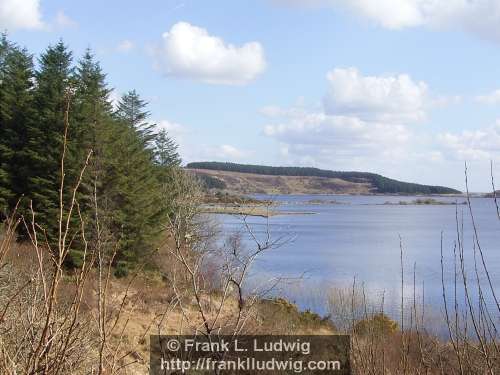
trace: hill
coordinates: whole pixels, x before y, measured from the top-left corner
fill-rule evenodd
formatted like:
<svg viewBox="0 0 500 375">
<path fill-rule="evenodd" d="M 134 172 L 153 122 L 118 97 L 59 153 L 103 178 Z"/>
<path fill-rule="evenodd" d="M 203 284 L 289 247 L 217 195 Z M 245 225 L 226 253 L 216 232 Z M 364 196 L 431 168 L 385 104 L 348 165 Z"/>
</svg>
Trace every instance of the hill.
<svg viewBox="0 0 500 375">
<path fill-rule="evenodd" d="M 443 194 L 460 194 L 460 191 L 448 187 L 425 185 L 398 181 L 374 173 L 362 172 L 333 171 L 307 167 L 278 167 L 216 162 L 196 162 L 187 164 L 186 168 L 200 177 L 209 188 L 223 189 L 232 192 L 250 194 L 254 193 L 281 194 L 331 194 L 335 193 L 346 194 L 416 194 L 420 195 Z"/>
</svg>

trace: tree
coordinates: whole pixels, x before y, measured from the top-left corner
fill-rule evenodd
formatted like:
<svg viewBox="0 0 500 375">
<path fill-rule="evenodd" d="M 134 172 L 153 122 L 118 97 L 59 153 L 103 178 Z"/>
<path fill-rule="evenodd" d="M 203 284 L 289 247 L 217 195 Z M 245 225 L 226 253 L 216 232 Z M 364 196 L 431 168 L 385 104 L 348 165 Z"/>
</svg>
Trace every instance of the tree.
<svg viewBox="0 0 500 375">
<path fill-rule="evenodd" d="M 154 140 L 155 146 L 155 160 L 157 164 L 161 167 L 168 168 L 175 167 L 179 167 L 181 163 L 181 159 L 178 150 L 178 146 L 173 139 L 170 138 L 166 130 L 162 129 L 156 136 Z"/>
<path fill-rule="evenodd" d="M 57 226 L 59 199 L 59 185 L 61 180 L 60 165 L 63 146 L 64 126 L 64 115 L 70 97 L 72 66 L 71 68 L 72 55 L 62 41 L 53 46 L 49 46 L 39 59 L 40 68 L 36 73 L 36 87 L 34 97 L 34 105 L 37 120 L 32 123 L 25 124 L 27 133 L 26 156 L 28 170 L 26 192 L 28 198 L 32 200 L 34 210 L 38 213 L 39 222 L 46 228 L 49 239 Z"/>
<path fill-rule="evenodd" d="M 147 138 L 152 137 L 151 125 L 146 124 L 148 113 L 145 109 L 145 102 L 133 91 L 124 95 L 119 103 L 114 126 L 118 127 L 120 136 L 110 140 L 111 144 L 107 147 L 108 173 L 105 183 L 107 190 L 105 194 L 107 203 L 112 206 L 114 231 L 120 233 L 120 240 L 121 246 L 118 260 L 131 263 L 136 262 L 160 232 L 161 225 L 164 218 L 164 210 L 161 204 L 161 187 L 153 162 L 153 152 L 148 146 Z"/>
<path fill-rule="evenodd" d="M 157 174 L 161 189 L 161 198 L 160 202 L 164 215 L 171 215 L 173 210 L 172 201 L 175 197 L 175 191 L 174 187 L 175 179 L 180 175 L 175 171 L 180 168 L 181 160 L 177 150 L 178 146 L 168 135 L 167 131 L 163 129 L 157 134 L 154 141 L 155 147 L 155 159 Z"/>
<path fill-rule="evenodd" d="M 5 110 L 7 107 L 5 103 L 4 93 L 5 89 L 5 60 L 9 53 L 12 47 L 5 33 L 0 36 L 0 116 L 0 220 L 6 212 L 8 208 L 8 201 L 12 194 L 10 187 L 10 177 L 8 171 L 7 171 L 9 156 L 8 156 L 11 151 L 7 141 L 5 118 L 6 117 Z"/>
<path fill-rule="evenodd" d="M 14 206 L 18 198 L 25 195 L 20 213 L 29 215 L 31 203 L 38 223 L 45 231 L 50 246 L 57 240 L 59 219 L 68 219 L 73 190 L 79 181 L 87 156 L 91 154 L 76 195 L 76 207 L 68 221 L 71 244 L 67 265 L 77 266 L 84 244 L 97 239 L 97 215 L 103 231 L 119 244 L 116 264 L 137 263 L 151 246 L 162 229 L 169 207 L 169 192 L 176 173 L 169 173 L 180 166 L 176 143 L 163 131 L 157 137 L 153 131 L 154 126 L 148 122 L 149 113 L 145 103 L 134 90 L 124 95 L 114 112 L 109 99 L 110 90 L 106 82 L 106 76 L 88 49 L 74 69 L 72 65 L 72 54 L 62 42 L 49 46 L 39 59 L 39 67 L 35 72 L 32 55 L 9 42 L 4 34 L 0 40 L 0 212 L 6 212 Z M 80 231 L 80 217 L 85 223 L 85 242 Z M 60 165 L 64 151 L 64 166 Z"/>
<path fill-rule="evenodd" d="M 114 136 L 119 136 L 116 131 L 112 134 L 113 128 L 110 124 L 114 121 L 112 114 L 112 106 L 109 100 L 110 91 L 105 80 L 106 76 L 102 71 L 99 63 L 95 61 L 91 51 L 87 50 L 78 64 L 74 78 L 76 91 L 72 114 L 73 124 L 73 138 L 71 154 L 75 167 L 73 174 L 76 179 L 88 155 L 92 151 L 92 157 L 83 185 L 83 194 L 87 194 L 86 201 L 90 201 L 93 194 L 94 183 L 99 183 L 101 175 L 105 169 L 105 164 L 103 147 L 107 145 L 107 139 Z"/>
<path fill-rule="evenodd" d="M 117 106 L 116 115 L 123 122 L 136 131 L 141 140 L 146 147 L 150 147 L 154 137 L 154 124 L 150 124 L 146 121 L 150 114 L 146 109 L 147 103 L 143 100 L 140 97 L 136 91 L 132 90 L 123 95 Z"/>
<path fill-rule="evenodd" d="M 33 106 L 33 58 L 25 49 L 21 49 L 16 46 L 10 46 L 3 59 L 1 78 L 0 113 L 1 124 L 0 137 L 0 152 L 1 156 L 0 171 L 0 205 L 3 211 L 12 210 L 21 196 L 26 190 L 26 176 L 27 172 L 26 151 L 27 136 L 26 125 L 33 124 L 35 117 Z M 0 44 L 5 45 L 5 38 Z"/>
<path fill-rule="evenodd" d="M 98 62 L 96 62 L 90 50 L 87 50 L 77 66 L 74 80 L 76 89 L 73 118 L 75 123 L 74 128 L 75 147 L 74 152 L 77 160 L 84 160 L 89 151 L 93 149 L 95 161 L 100 156 L 99 147 L 103 130 L 112 119 L 112 107 L 109 99 L 109 95 L 111 91 L 108 87 L 105 80 L 106 76 L 103 72 Z M 95 164 L 94 169 L 99 168 Z"/>
<path fill-rule="evenodd" d="M 104 194 L 101 181 L 105 172 L 105 166 L 106 162 L 103 149 L 108 144 L 107 139 L 120 135 L 111 133 L 113 119 L 112 114 L 112 107 L 109 100 L 109 94 L 111 90 L 106 86 L 105 75 L 89 49 L 88 49 L 78 63 L 73 77 L 74 93 L 71 110 L 70 136 L 68 158 L 67 182 L 71 187 L 76 184 L 84 167 L 85 163 L 90 154 L 89 164 L 86 169 L 81 182 L 80 188 L 76 195 L 81 215 L 87 223 L 86 235 L 88 241 L 96 241 L 98 229 L 95 214 L 94 188 L 97 188 L 97 195 Z M 72 267 L 79 267 L 83 258 L 83 252 L 81 246 L 74 246 L 69 253 L 66 264 Z M 100 213 L 104 219 L 104 213 L 99 209 Z"/>
<path fill-rule="evenodd" d="M 4 142 L 10 147 L 11 152 L 7 170 L 8 169 L 13 196 L 9 207 L 13 207 L 26 189 L 27 162 L 26 161 L 26 146 L 28 138 L 26 127 L 27 124 L 32 124 L 35 120 L 35 112 L 33 108 L 33 81 L 34 73 L 32 56 L 25 50 L 16 49 L 11 52 L 6 60 L 6 67 L 4 79 L 5 87 L 3 104 L 6 108 L 2 111 L 5 115 L 5 128 L 6 137 Z"/>
</svg>

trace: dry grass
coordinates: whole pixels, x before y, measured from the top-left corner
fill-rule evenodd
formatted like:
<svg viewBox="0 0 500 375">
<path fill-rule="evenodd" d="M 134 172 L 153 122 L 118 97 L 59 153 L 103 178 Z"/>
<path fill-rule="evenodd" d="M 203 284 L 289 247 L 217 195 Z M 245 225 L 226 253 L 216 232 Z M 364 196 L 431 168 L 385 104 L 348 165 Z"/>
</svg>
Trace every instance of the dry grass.
<svg viewBox="0 0 500 375">
<path fill-rule="evenodd" d="M 208 175 L 224 181 L 227 187 L 227 191 L 234 194 L 267 194 L 271 195 L 276 194 L 369 194 L 372 190 L 372 186 L 368 183 L 355 183 L 336 178 L 314 177 L 286 176 L 273 176 L 244 173 L 222 171 L 195 169 L 189 169 L 192 173 Z"/>
<path fill-rule="evenodd" d="M 424 313 L 414 294 L 413 306 L 401 305 L 401 318 L 397 324 L 385 316 L 383 299 L 378 311 L 367 304 L 365 292 L 354 283 L 351 289 L 334 295 L 330 303 L 331 315 L 327 320 L 311 312 L 300 312 L 297 307 L 281 299 L 270 300 L 265 298 L 281 280 L 277 279 L 265 285 L 249 288 L 247 277 L 256 259 L 266 252 L 285 243 L 285 238 L 272 238 L 268 225 L 263 237 L 255 235 L 244 215 L 242 221 L 253 241 L 253 247 L 244 247 L 240 236 L 230 236 L 222 247 L 217 241 L 217 229 L 200 216 L 201 193 L 192 180 L 180 173 L 171 189 L 181 192 L 173 201 L 174 213 L 165 229 L 165 240 L 158 252 L 159 275 L 152 275 L 139 266 L 127 279 L 114 279 L 112 269 L 117 246 L 106 241 L 99 217 L 99 199 L 93 196 L 95 234 L 90 241 L 87 237 L 85 221 L 79 211 L 77 195 L 85 168 L 67 197 L 64 176 L 60 185 L 57 243 L 49 243 L 33 212 L 30 217 L 11 216 L 4 224 L 0 245 L 0 374 L 23 374 L 148 374 L 149 334 L 190 334 L 195 332 L 205 336 L 222 333 L 236 335 L 247 333 L 299 334 L 352 333 L 352 365 L 356 374 L 500 374 L 500 357 L 497 326 L 500 309 L 478 236 L 470 198 L 467 204 L 474 228 L 474 275 L 467 275 L 464 257 L 463 223 L 457 213 L 457 239 L 454 254 L 455 288 L 462 288 L 466 296 L 466 308 L 461 311 L 443 286 L 443 297 L 449 341 L 440 341 L 426 331 Z M 74 242 L 82 244 L 84 256 L 81 268 L 69 272 L 63 266 Z M 16 243 L 16 228 L 22 224 L 31 241 L 21 244 Z M 403 275 L 403 247 L 401 247 L 401 296 L 405 295 L 404 281 L 416 275 Z M 485 303 L 485 295 L 493 296 L 496 306 L 492 308 Z M 72 219 L 80 223 L 79 231 L 73 233 Z M 65 146 L 61 162 L 61 177 L 64 175 Z M 487 285 L 479 283 L 480 275 L 487 278 Z M 69 100 L 65 120 L 67 133 Z M 474 298 L 472 290 L 478 290 L 478 298 Z"/>
</svg>

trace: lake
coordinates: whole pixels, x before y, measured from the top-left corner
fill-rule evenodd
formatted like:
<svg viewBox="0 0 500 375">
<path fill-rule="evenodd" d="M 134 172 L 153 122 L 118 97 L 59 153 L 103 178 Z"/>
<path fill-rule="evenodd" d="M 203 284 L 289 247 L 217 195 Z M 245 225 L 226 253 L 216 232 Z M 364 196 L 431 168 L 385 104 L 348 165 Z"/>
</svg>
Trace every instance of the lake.
<svg viewBox="0 0 500 375">
<path fill-rule="evenodd" d="M 303 275 L 300 281 L 287 280 L 283 282 L 279 292 L 294 301 L 301 307 L 324 313 L 323 292 L 332 286 L 341 287 L 351 287 L 355 278 L 357 285 L 364 285 L 370 299 L 377 300 L 384 294 L 385 310 L 397 314 L 401 299 L 400 239 L 403 247 L 404 276 L 403 298 L 408 302 L 413 300 L 414 289 L 419 301 L 424 296 L 426 304 L 438 310 L 442 308 L 441 258 L 440 253 L 442 232 L 445 270 L 444 276 L 448 300 L 452 301 L 454 290 L 454 245 L 457 241 L 457 229 L 456 212 L 463 222 L 464 261 L 468 279 L 476 278 L 474 267 L 474 240 L 470 214 L 466 205 L 389 205 L 383 203 L 389 202 L 410 201 L 423 197 L 394 196 L 284 195 L 280 196 L 255 196 L 261 199 L 271 199 L 278 203 L 280 211 L 312 213 L 274 216 L 268 219 L 260 217 L 248 217 L 247 221 L 255 233 L 262 239 L 268 228 L 272 238 L 286 237 L 287 242 L 278 248 L 268 251 L 256 261 L 252 275 L 253 280 L 264 280 L 272 277 L 295 278 Z M 500 283 L 500 223 L 493 200 L 485 198 L 471 198 L 473 212 L 477 227 L 479 240 L 494 289 L 498 294 Z M 239 217 L 228 215 L 216 215 L 226 234 L 242 232 L 247 247 L 251 248 L 252 242 Z M 485 291 L 489 281 L 480 268 L 480 280 L 487 303 L 493 313 L 499 313 L 491 295 Z M 461 197 L 433 197 L 440 201 L 461 203 L 466 199 Z M 472 279 L 469 292 L 472 298 L 477 298 L 478 289 Z M 458 290 L 458 299 L 460 304 L 464 301 L 463 286 Z M 336 203 L 313 204 L 313 200 L 332 201 Z M 476 261 L 481 268 L 481 259 L 477 252 Z M 414 266 L 416 279 L 414 288 L 413 275 Z"/>
</svg>

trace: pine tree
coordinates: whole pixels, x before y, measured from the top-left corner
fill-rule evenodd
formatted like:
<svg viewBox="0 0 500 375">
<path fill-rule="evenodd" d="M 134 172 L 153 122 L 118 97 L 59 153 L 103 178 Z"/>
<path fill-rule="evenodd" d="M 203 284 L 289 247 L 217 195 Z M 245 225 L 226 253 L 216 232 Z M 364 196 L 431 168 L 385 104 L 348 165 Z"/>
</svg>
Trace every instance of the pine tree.
<svg viewBox="0 0 500 375">
<path fill-rule="evenodd" d="M 83 57 L 79 62 L 75 75 L 76 87 L 76 94 L 74 108 L 77 132 L 76 137 L 79 144 L 79 148 L 83 148 L 83 154 L 87 153 L 90 149 L 95 149 L 98 142 L 98 131 L 105 118 L 108 118 L 112 114 L 112 109 L 108 99 L 111 90 L 107 87 L 105 80 L 106 76 L 101 69 L 99 63 L 95 62 L 90 50 L 87 50 Z"/>
<path fill-rule="evenodd" d="M 45 227 L 49 236 L 54 233 L 58 218 L 59 196 L 59 187 L 61 179 L 60 164 L 63 147 L 64 125 L 64 115 L 69 98 L 68 93 L 71 87 L 72 61 L 72 55 L 62 41 L 53 46 L 49 46 L 39 59 L 40 68 L 36 75 L 36 85 L 34 101 L 34 107 L 36 111 L 37 121 L 32 124 L 27 124 L 28 141 L 26 151 L 26 155 L 30 169 L 27 178 L 27 197 L 31 199 L 40 224 Z"/>
<path fill-rule="evenodd" d="M 161 167 L 166 168 L 177 167 L 181 165 L 181 160 L 178 151 L 178 146 L 173 139 L 170 138 L 166 130 L 162 129 L 155 137 L 154 141 L 155 145 L 155 162 Z"/>
<path fill-rule="evenodd" d="M 109 200 L 118 204 L 115 223 L 121 230 L 121 247 L 120 259 L 127 262 L 136 262 L 158 234 L 163 217 L 163 207 L 159 204 L 161 197 L 161 186 L 155 172 L 152 150 L 147 147 L 146 139 L 149 137 L 151 126 L 146 123 L 148 113 L 145 109 L 145 104 L 134 91 L 123 96 L 118 106 L 118 110 L 116 115 L 122 136 L 114 141 L 113 147 L 107 148 L 110 153 L 107 159 L 112 161 L 110 167 L 112 182 L 107 186 L 113 186 L 111 196 Z"/>
<path fill-rule="evenodd" d="M 168 196 L 180 162 L 176 144 L 164 130 L 155 136 L 154 126 L 148 122 L 149 113 L 145 103 L 134 90 L 125 94 L 114 113 L 109 100 L 110 91 L 106 83 L 106 77 L 90 52 L 86 52 L 74 70 L 72 66 L 72 54 L 62 42 L 48 48 L 40 57 L 37 72 L 33 67 L 33 58 L 28 52 L 12 45 L 3 34 L 0 43 L 0 210 L 5 212 L 15 204 L 21 195 L 25 196 L 25 202 L 31 202 L 36 215 L 37 224 L 45 229 L 50 244 L 55 240 L 58 228 L 61 178 L 64 182 L 63 204 L 66 208 L 89 151 L 93 151 L 77 195 L 79 213 L 86 223 L 87 240 L 96 234 L 94 210 L 94 186 L 97 194 L 99 219 L 113 239 L 119 241 L 117 265 L 132 265 L 142 259 L 155 240 L 169 211 Z M 82 244 L 79 240 L 79 216 L 70 219 L 72 244 L 68 263 L 76 267 Z M 61 161 L 64 143 L 66 148 L 64 175 L 61 175 Z M 69 109 L 69 116 L 66 143 L 63 142 L 66 126 L 65 115 Z M 24 214 L 29 207 L 26 203 L 22 208 Z"/>
<path fill-rule="evenodd" d="M 71 155 L 74 160 L 76 178 L 91 150 L 93 154 L 84 185 L 88 194 L 92 194 L 94 181 L 99 181 L 98 174 L 102 173 L 104 166 L 102 146 L 106 144 L 106 138 L 110 137 L 109 130 L 110 122 L 114 121 L 112 117 L 112 107 L 109 100 L 111 90 L 107 87 L 105 74 L 88 49 L 77 66 L 75 78 L 76 93 L 73 108 L 73 138 Z"/>
<path fill-rule="evenodd" d="M 5 74 L 6 68 L 5 61 L 12 48 L 11 44 L 7 39 L 6 33 L 5 33 L 0 36 L 0 219 L 5 215 L 8 209 L 8 202 L 12 195 L 12 192 L 10 186 L 10 177 L 7 169 L 11 151 L 8 142 L 5 119 L 7 106 L 5 102 Z"/>
<path fill-rule="evenodd" d="M 115 131 L 114 135 L 110 132 L 113 128 L 112 107 L 108 98 L 110 91 L 105 81 L 106 77 L 97 61 L 88 49 L 77 65 L 73 79 L 75 92 L 71 110 L 70 139 L 68 157 L 67 183 L 72 186 L 76 184 L 87 158 L 91 155 L 78 192 L 76 196 L 81 214 L 87 224 L 86 236 L 88 241 L 95 241 L 97 237 L 97 228 L 95 216 L 94 187 L 99 197 L 104 196 L 105 192 L 101 183 L 106 169 L 103 148 L 108 144 L 107 139 L 120 135 Z M 71 267 L 79 267 L 83 259 L 83 250 L 75 246 L 70 252 L 66 264 Z M 105 217 L 104 212 L 99 212 L 99 216 Z"/>
<path fill-rule="evenodd" d="M 181 160 L 178 151 L 178 146 L 168 135 L 168 133 L 163 128 L 156 136 L 154 141 L 155 145 L 155 161 L 157 170 L 157 174 L 161 189 L 161 196 L 160 203 L 165 216 L 173 214 L 172 213 L 173 208 L 171 203 L 172 199 L 175 199 L 175 190 L 173 187 L 176 178 L 179 174 L 177 170 L 180 168 Z"/>
<path fill-rule="evenodd" d="M 33 109 L 33 80 L 34 74 L 32 57 L 25 49 L 13 48 L 6 58 L 4 64 L 2 97 L 0 109 L 2 121 L 2 140 L 0 141 L 2 149 L 2 159 L 5 164 L 3 169 L 7 171 L 8 179 L 8 189 L 10 193 L 7 197 L 8 208 L 13 209 L 19 199 L 26 190 L 27 183 L 26 178 L 29 166 L 26 159 L 26 146 L 28 141 L 27 126 L 35 121 L 35 113 Z"/>
<path fill-rule="evenodd" d="M 4 33 L 0 38 L 0 144 L 0 211 L 4 213 L 11 211 L 26 188 L 26 163 L 24 159 L 27 140 L 26 125 L 34 120 L 33 101 L 33 58 L 25 49 L 21 49 L 8 41 Z"/>
<path fill-rule="evenodd" d="M 151 147 L 151 143 L 154 138 L 154 124 L 150 124 L 146 121 L 150 114 L 146 109 L 147 103 L 143 100 L 140 97 L 136 91 L 132 90 L 123 95 L 120 100 L 116 111 L 116 116 L 127 125 L 135 130 L 146 147 Z"/>
</svg>

